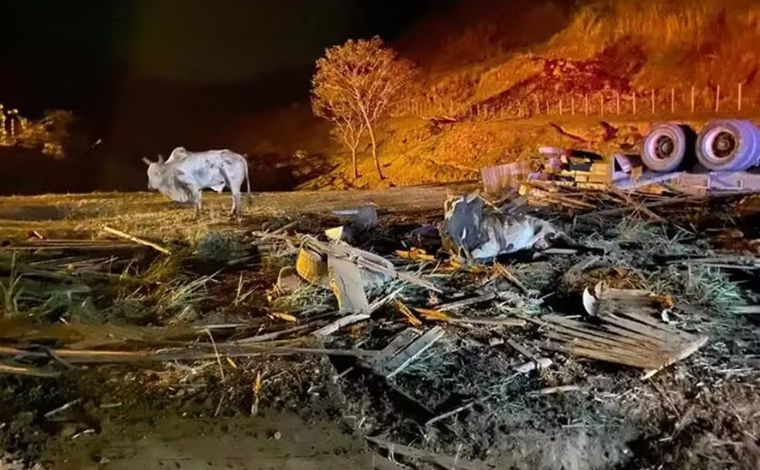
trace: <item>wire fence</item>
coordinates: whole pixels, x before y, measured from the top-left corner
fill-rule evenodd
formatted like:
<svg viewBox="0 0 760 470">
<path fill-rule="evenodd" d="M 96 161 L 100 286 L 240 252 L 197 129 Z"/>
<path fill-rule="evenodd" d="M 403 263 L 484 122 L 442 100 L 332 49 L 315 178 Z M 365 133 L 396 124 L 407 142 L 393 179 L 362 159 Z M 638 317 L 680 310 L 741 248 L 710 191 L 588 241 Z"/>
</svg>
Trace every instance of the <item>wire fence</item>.
<svg viewBox="0 0 760 470">
<path fill-rule="evenodd" d="M 756 97 L 747 98 L 743 83 L 729 87 L 676 87 L 634 91 L 622 93 L 614 90 L 608 90 L 589 93 L 566 93 L 557 98 L 557 93 L 548 94 L 536 93 L 526 95 L 520 98 L 493 98 L 477 104 L 468 104 L 453 99 L 439 98 L 410 99 L 398 110 L 397 115 L 424 117 L 443 117 L 460 120 L 484 120 L 526 118 L 537 116 L 584 116 L 633 118 L 669 115 L 685 116 L 730 113 L 744 115 L 760 111 L 760 101 Z"/>
</svg>

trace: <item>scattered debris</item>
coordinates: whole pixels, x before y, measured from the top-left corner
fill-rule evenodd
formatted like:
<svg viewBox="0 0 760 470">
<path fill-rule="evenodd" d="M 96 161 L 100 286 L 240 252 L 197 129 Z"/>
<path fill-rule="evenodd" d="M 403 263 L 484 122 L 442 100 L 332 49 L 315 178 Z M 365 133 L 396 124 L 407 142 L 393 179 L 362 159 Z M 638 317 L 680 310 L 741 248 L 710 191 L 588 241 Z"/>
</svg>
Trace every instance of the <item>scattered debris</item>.
<svg viewBox="0 0 760 470">
<path fill-rule="evenodd" d="M 157 244 L 134 236 L 113 228 L 104 225 L 103 230 L 106 232 L 111 234 L 131 241 L 135 243 L 150 247 L 164 254 L 169 255 L 172 253 L 169 250 Z"/>
<path fill-rule="evenodd" d="M 206 416 L 224 417 L 229 408 L 259 416 L 273 403 L 284 407 L 329 398 L 349 425 L 368 438 L 379 456 L 377 468 L 500 468 L 506 455 L 549 455 L 543 435 L 585 453 L 615 430 L 608 423 L 623 422 L 626 428 L 639 429 L 629 410 L 679 409 L 703 398 L 680 394 L 672 405 L 655 387 L 689 381 L 690 393 L 753 374 L 757 358 L 755 339 L 749 335 L 733 340 L 737 325 L 756 321 L 758 296 L 754 282 L 759 265 L 752 241 L 759 237 L 753 225 L 729 234 L 729 218 L 720 218 L 720 237 L 708 227 L 720 210 L 701 204 L 730 204 L 730 199 L 703 200 L 670 192 L 623 191 L 619 186 L 595 187 L 603 166 L 594 157 L 560 149 L 542 149 L 562 157 L 554 179 L 522 180 L 522 197 L 513 191 L 493 203 L 477 194 L 451 198 L 444 213 L 377 218 L 376 209 L 339 213 L 353 220 L 333 229 L 334 217 L 304 221 L 278 220 L 236 238 L 248 250 L 256 249 L 256 256 L 238 264 L 214 264 L 175 241 L 165 252 L 127 234 L 114 240 L 44 238 L 43 232 L 4 244 L 0 257 L 0 375 L 24 375 L 48 384 L 64 383 L 54 378 L 124 370 L 118 364 L 129 365 L 129 381 L 150 375 L 151 393 L 168 382 L 171 402 L 192 402 L 193 393 L 214 396 Z M 673 382 L 674 372 L 643 384 L 630 374 L 618 374 L 621 365 L 642 370 L 645 379 L 694 354 L 701 359 L 680 363 L 686 374 Z M 76 394 L 54 401 L 62 406 L 46 413 L 52 425 L 86 405 Z M 637 161 L 622 155 L 607 174 L 613 181 L 636 180 Z M 699 274 L 708 268 L 737 294 L 718 309 L 712 279 Z M 653 412 L 634 417 L 650 423 L 665 418 Z M 82 438 L 95 427 L 88 424 L 70 432 Z M 72 317 L 69 312 L 92 308 L 90 316 Z M 122 394 L 108 400 L 131 408 Z M 566 437 L 577 430 L 582 446 Z M 554 241 L 567 242 L 571 248 L 549 246 Z M 602 469 L 613 457 L 598 457 Z M 582 246 L 559 230 L 560 224 Z M 148 312 L 138 318 L 130 308 Z M 615 434 L 624 444 L 632 438 Z"/>
<path fill-rule="evenodd" d="M 346 258 L 341 258 L 333 256 L 328 256 L 328 270 L 330 278 L 329 283 L 338 301 L 339 307 L 341 313 L 346 313 L 367 312 L 369 309 L 369 304 L 364 289 L 365 282 L 362 278 L 361 272 L 357 264 Z"/>
<path fill-rule="evenodd" d="M 353 231 L 350 225 L 346 225 L 335 227 L 325 230 L 325 234 L 328 239 L 335 241 L 343 241 L 349 243 L 351 243 L 353 239 Z"/>
<path fill-rule="evenodd" d="M 277 290 L 282 293 L 291 293 L 303 286 L 303 282 L 296 269 L 291 266 L 285 266 L 280 269 L 276 285 Z"/>
<path fill-rule="evenodd" d="M 377 207 L 371 203 L 357 208 L 332 211 L 336 215 L 346 217 L 351 221 L 351 223 L 362 229 L 369 229 L 375 227 L 378 223 Z"/>
<path fill-rule="evenodd" d="M 473 194 L 452 198 L 446 201 L 444 222 L 441 228 L 441 235 L 444 247 L 454 253 L 464 252 L 465 256 L 479 260 L 492 259 L 500 255 L 527 249 L 547 249 L 550 243 L 557 238 L 567 238 L 551 224 L 535 217 L 506 215 L 490 204 L 477 194 Z"/>
<path fill-rule="evenodd" d="M 600 360 L 646 369 L 643 378 L 649 378 L 664 368 L 688 357 L 706 344 L 709 337 L 685 333 L 657 319 L 654 315 L 673 307 L 669 297 L 657 296 L 644 290 L 609 289 L 598 283 L 595 297 L 584 291 L 584 305 L 594 321 L 585 322 L 554 315 L 545 316 L 539 321 L 549 329 L 548 336 L 553 341 L 544 346 L 548 349 L 556 350 Z"/>
<path fill-rule="evenodd" d="M 515 189 L 519 188 L 520 184 L 525 181 L 530 173 L 530 163 L 526 161 L 521 161 L 513 163 L 505 164 L 481 169 L 481 174 L 484 190 L 486 194 L 490 194 L 497 195 L 508 189 Z"/>
<path fill-rule="evenodd" d="M 410 327 L 395 337 L 393 341 L 368 362 L 368 366 L 378 374 L 388 379 L 392 378 L 401 372 L 445 334 L 444 330 L 440 326 L 435 326 L 422 334 L 417 330 Z"/>
</svg>

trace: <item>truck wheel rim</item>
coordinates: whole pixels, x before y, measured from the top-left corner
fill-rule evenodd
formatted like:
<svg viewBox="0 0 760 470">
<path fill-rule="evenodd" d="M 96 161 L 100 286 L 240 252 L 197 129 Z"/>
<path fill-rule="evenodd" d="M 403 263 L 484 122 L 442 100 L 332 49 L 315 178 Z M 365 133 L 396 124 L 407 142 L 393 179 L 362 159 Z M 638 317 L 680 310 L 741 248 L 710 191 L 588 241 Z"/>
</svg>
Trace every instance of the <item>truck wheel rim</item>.
<svg viewBox="0 0 760 470">
<path fill-rule="evenodd" d="M 666 135 L 662 135 L 657 138 L 655 142 L 653 155 L 658 159 L 663 160 L 669 159 L 673 156 L 676 147 L 675 143 L 671 137 Z"/>
<path fill-rule="evenodd" d="M 729 132 L 723 131 L 718 133 L 712 143 L 712 151 L 715 156 L 722 159 L 730 156 L 735 151 L 737 144 L 735 136 Z"/>
<path fill-rule="evenodd" d="M 731 158 L 737 150 L 739 144 L 736 135 L 729 129 L 721 126 L 711 130 L 706 134 L 703 148 L 708 159 L 714 161 L 722 161 Z"/>
</svg>

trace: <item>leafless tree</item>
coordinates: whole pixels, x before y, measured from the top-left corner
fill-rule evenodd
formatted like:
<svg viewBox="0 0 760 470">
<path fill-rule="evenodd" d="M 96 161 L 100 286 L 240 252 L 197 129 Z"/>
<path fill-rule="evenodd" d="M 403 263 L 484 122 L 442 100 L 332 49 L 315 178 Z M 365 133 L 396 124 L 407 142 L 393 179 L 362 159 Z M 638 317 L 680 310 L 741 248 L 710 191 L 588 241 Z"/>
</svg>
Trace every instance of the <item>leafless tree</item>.
<svg viewBox="0 0 760 470">
<path fill-rule="evenodd" d="M 363 134 L 366 128 L 364 121 L 360 119 L 351 118 L 349 115 L 348 117 L 337 119 L 332 122 L 334 126 L 332 132 L 333 136 L 340 142 L 346 145 L 351 150 L 353 177 L 355 182 L 359 175 L 357 165 L 357 148 L 360 143 Z"/>
<path fill-rule="evenodd" d="M 380 38 L 376 37 L 368 40 L 349 40 L 344 44 L 327 49 L 325 55 L 316 62 L 316 72 L 312 80 L 312 107 L 315 115 L 330 120 L 336 127 L 335 131 L 352 151 L 354 162 L 354 172 L 356 177 L 356 155 L 355 151 L 364 129 L 370 137 L 373 158 L 379 177 L 384 178 L 377 153 L 377 146 L 375 132 L 375 124 L 386 116 L 393 105 L 397 103 L 407 85 L 412 83 L 415 71 L 411 62 L 401 58 L 391 49 L 386 47 Z"/>
</svg>

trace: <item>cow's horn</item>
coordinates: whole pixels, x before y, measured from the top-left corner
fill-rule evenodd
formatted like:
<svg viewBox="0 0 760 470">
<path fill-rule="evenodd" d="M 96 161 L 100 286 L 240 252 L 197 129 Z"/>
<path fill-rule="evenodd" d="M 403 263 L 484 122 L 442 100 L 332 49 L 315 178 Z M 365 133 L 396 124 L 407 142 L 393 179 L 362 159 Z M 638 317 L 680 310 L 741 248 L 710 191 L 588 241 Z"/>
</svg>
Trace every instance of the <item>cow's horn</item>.
<svg viewBox="0 0 760 470">
<path fill-rule="evenodd" d="M 164 163 L 164 159 L 163 155 L 159 154 L 158 157 L 158 163 L 162 164 Z"/>
<path fill-rule="evenodd" d="M 152 162 L 148 159 L 145 157 L 143 157 L 142 160 L 146 165 L 150 165 Z"/>
</svg>

